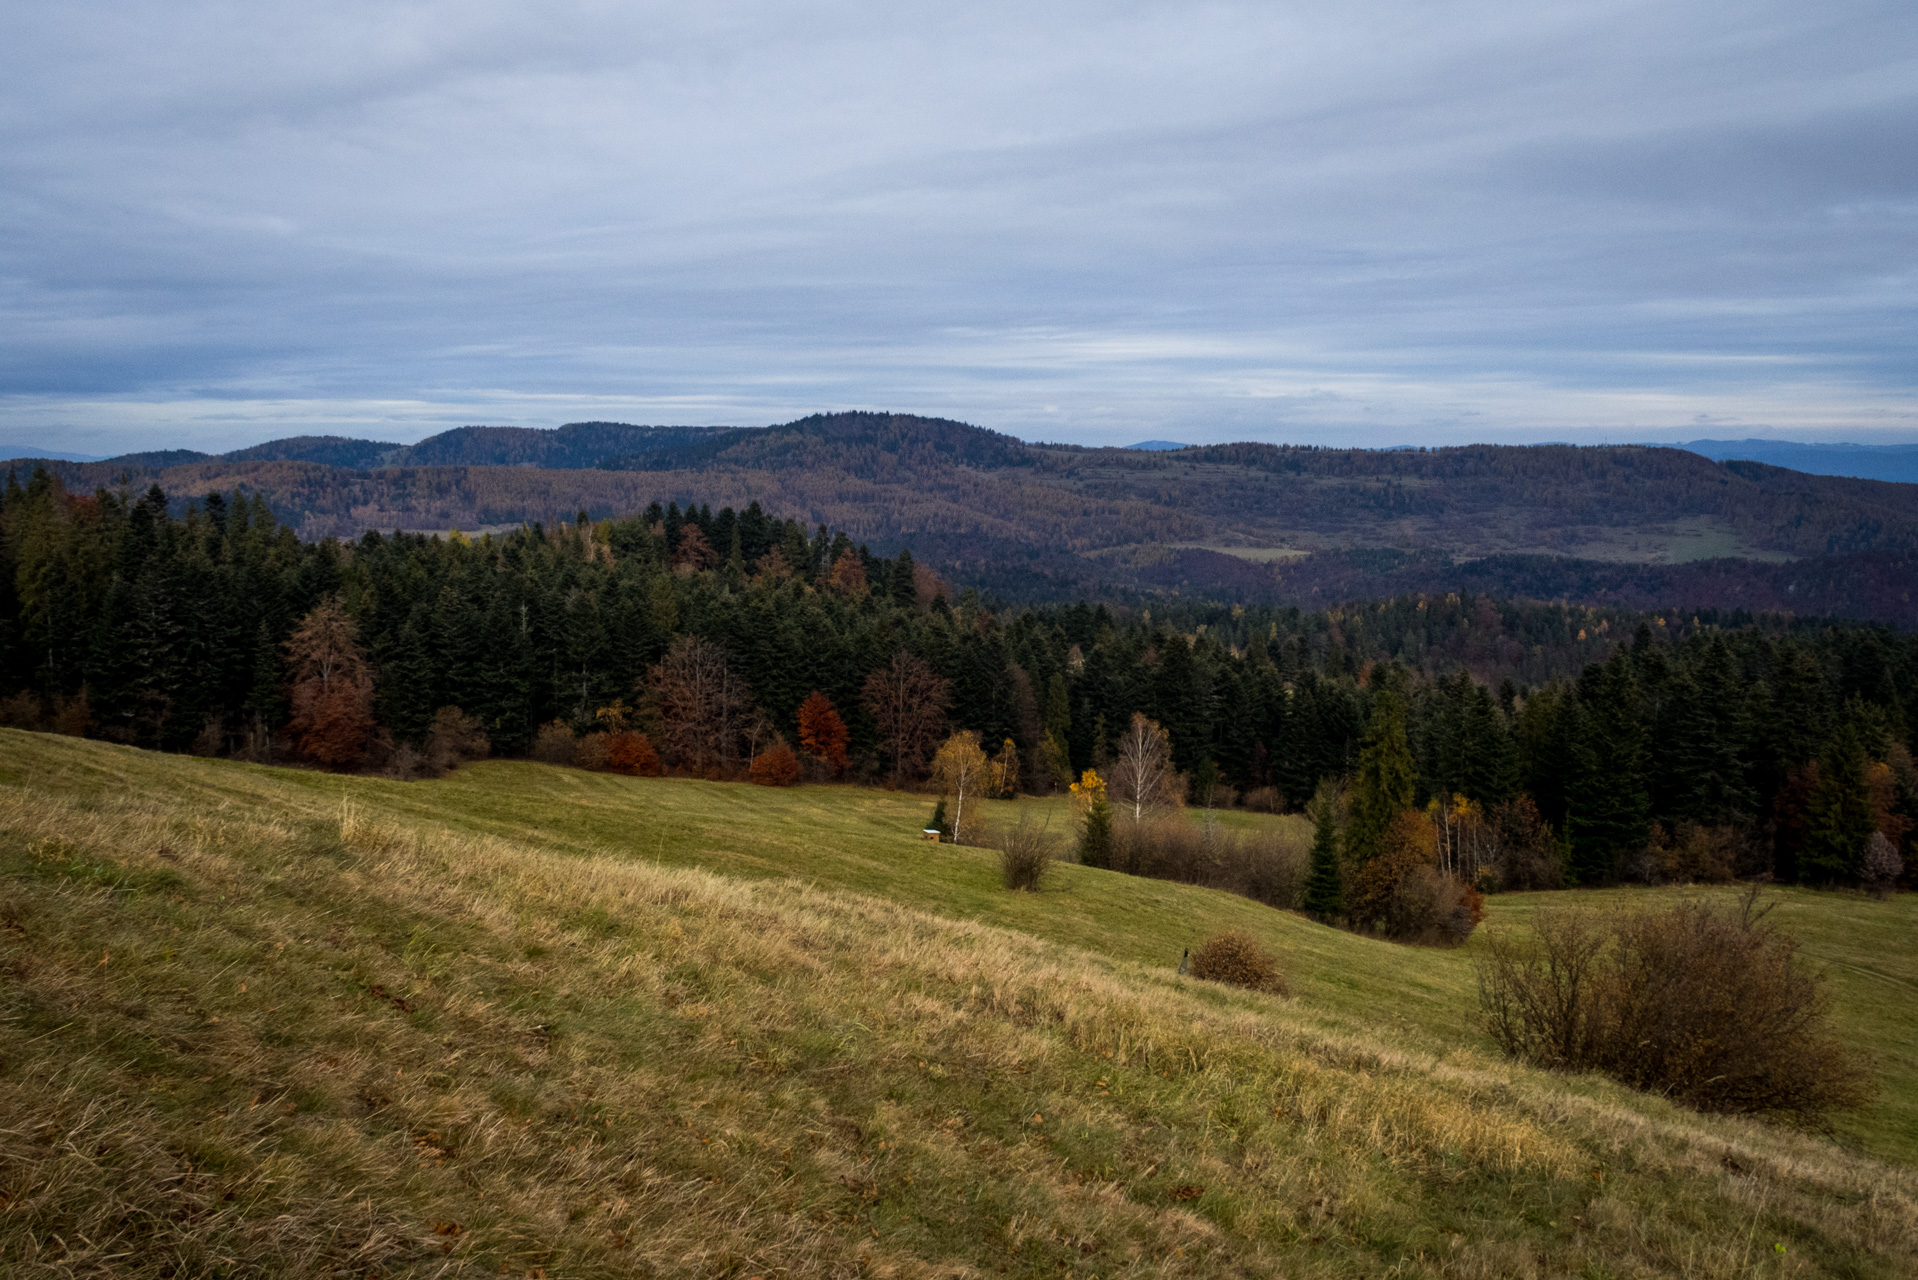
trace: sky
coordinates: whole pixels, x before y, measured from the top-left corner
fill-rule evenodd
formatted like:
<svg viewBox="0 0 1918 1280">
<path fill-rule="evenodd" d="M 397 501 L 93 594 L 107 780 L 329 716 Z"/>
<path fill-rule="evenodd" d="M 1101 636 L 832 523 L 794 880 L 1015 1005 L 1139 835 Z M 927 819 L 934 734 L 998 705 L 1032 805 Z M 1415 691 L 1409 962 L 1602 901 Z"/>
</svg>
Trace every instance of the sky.
<svg viewBox="0 0 1918 1280">
<path fill-rule="evenodd" d="M 1888 443 L 1918 440 L 1918 12 L 1910 0 L 1246 3 L 593 3 L 17 0 L 0 10 L 0 445 L 99 454 L 166 446 L 220 450 L 299 433 L 409 441 L 468 422 L 551 427 L 570 421 L 763 425 L 822 410 L 868 408 L 952 416 L 1024 437 L 1094 444 L 1241 439 L 1367 445 L 1765 437 Z"/>
</svg>

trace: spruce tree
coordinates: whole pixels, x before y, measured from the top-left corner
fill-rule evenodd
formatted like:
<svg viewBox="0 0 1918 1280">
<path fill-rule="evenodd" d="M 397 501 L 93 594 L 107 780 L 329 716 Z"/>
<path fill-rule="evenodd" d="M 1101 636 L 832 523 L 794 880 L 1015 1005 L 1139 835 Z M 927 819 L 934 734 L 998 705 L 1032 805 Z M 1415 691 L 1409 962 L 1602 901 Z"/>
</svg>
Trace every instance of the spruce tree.
<svg viewBox="0 0 1918 1280">
<path fill-rule="evenodd" d="M 1314 839 L 1310 854 L 1309 873 L 1302 906 L 1306 913 L 1324 923 L 1344 915 L 1343 881 L 1338 836 L 1336 805 L 1327 798 L 1321 798 L 1316 807 Z"/>
<path fill-rule="evenodd" d="M 1113 812 L 1103 787 L 1095 789 L 1086 811 L 1080 842 L 1080 860 L 1085 865 L 1101 868 L 1110 868 L 1112 859 L 1113 827 Z"/>
<path fill-rule="evenodd" d="M 1806 840 L 1799 864 L 1804 879 L 1826 883 L 1857 879 L 1865 846 L 1875 829 L 1872 798 L 1867 781 L 1867 758 L 1856 727 L 1848 724 L 1842 728 L 1819 761 L 1817 782 L 1807 806 Z"/>
<path fill-rule="evenodd" d="M 1647 747 L 1643 705 L 1627 652 L 1620 649 L 1606 664 L 1589 666 L 1580 678 L 1576 699 L 1583 714 L 1581 730 L 1571 743 L 1571 774 L 1566 783 L 1566 830 L 1571 849 L 1571 870 L 1578 884 L 1604 883 L 1615 875 L 1619 856 L 1644 846 L 1649 834 L 1651 802 L 1647 772 Z"/>
<path fill-rule="evenodd" d="M 910 608 L 916 604 L 916 572 L 914 560 L 909 550 L 902 550 L 894 563 L 887 584 L 887 592 L 894 603 L 904 608 Z"/>
<path fill-rule="evenodd" d="M 1386 829 L 1399 814 L 1414 807 L 1416 793 L 1414 765 L 1407 740 L 1404 702 L 1398 693 L 1388 689 L 1377 696 L 1371 725 L 1363 742 L 1354 782 L 1347 836 L 1347 852 L 1355 862 L 1369 861 Z"/>
</svg>

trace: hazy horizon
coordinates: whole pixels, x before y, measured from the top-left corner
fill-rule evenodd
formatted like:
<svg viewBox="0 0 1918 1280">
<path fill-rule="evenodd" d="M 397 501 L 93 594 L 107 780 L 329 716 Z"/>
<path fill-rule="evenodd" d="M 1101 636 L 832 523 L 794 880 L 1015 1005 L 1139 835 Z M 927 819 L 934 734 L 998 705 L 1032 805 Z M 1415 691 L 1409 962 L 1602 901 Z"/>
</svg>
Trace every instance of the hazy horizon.
<svg viewBox="0 0 1918 1280">
<path fill-rule="evenodd" d="M 746 0 L 704 6 L 481 3 L 384 6 L 57 5 L 31 0 L 0 17 L 0 324 L 0 440 L 99 455 L 172 446 L 215 452 L 300 433 L 409 441 L 472 422 L 547 427 L 578 420 L 773 423 L 832 408 L 893 407 L 1076 444 L 1243 438 L 1367 446 L 1766 437 L 1887 443 L 1918 440 L 1918 73 L 1918 10 L 1886 0 L 1664 6 L 1633 0 L 1555 6 L 1476 0 L 1443 9 L 1392 0 L 1321 10 L 1254 4 L 986 5 L 935 13 L 852 0 L 798 10 Z"/>
</svg>

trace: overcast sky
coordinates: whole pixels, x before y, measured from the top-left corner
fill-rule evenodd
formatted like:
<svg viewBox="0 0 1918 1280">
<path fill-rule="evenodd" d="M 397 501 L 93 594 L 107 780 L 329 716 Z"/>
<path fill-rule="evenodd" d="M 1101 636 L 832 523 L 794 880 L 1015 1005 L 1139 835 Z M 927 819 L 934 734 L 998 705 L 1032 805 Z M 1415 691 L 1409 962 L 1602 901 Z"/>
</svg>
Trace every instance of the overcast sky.
<svg viewBox="0 0 1918 1280">
<path fill-rule="evenodd" d="M 219 450 L 288 434 L 329 432 L 408 441 L 461 423 L 770 423 L 820 409 L 875 408 L 954 416 L 1031 438 L 1085 441 L 1256 439 L 1372 444 L 1739 437 L 1918 440 L 1918 6 L 1910 0 L 1234 3 L 503 3 L 13 2 L 0 9 L 0 443 L 96 453 L 176 445 Z"/>
</svg>

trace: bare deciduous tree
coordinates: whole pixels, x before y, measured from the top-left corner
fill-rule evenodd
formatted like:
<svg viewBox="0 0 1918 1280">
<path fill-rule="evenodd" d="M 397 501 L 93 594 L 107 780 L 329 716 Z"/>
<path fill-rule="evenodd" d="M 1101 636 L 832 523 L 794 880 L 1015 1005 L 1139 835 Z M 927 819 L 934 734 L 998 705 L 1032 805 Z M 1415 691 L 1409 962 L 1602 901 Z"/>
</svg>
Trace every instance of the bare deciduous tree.
<svg viewBox="0 0 1918 1280">
<path fill-rule="evenodd" d="M 1110 793 L 1121 808 L 1128 811 L 1135 825 L 1142 821 L 1148 811 L 1178 803 L 1178 779 L 1171 760 L 1169 737 L 1160 725 L 1135 711 L 1128 728 L 1120 740 L 1108 784 Z"/>
<path fill-rule="evenodd" d="M 895 654 L 888 666 L 870 674 L 864 684 L 862 701 L 874 720 L 882 746 L 892 760 L 890 784 L 896 787 L 902 775 L 917 775 L 944 727 L 951 698 L 949 682 L 935 674 L 922 660 L 902 650 Z"/>
<path fill-rule="evenodd" d="M 648 678 L 657 697 L 662 723 L 662 743 L 675 763 L 703 772 L 736 760 L 739 746 L 753 704 L 746 686 L 730 670 L 719 647 L 697 636 L 683 635 L 675 639 L 665 658 L 652 668 Z"/>
</svg>

